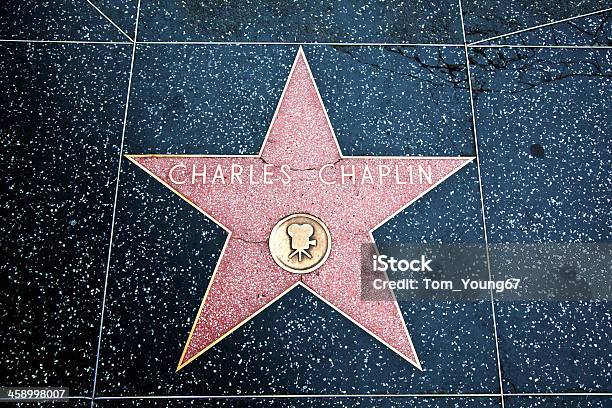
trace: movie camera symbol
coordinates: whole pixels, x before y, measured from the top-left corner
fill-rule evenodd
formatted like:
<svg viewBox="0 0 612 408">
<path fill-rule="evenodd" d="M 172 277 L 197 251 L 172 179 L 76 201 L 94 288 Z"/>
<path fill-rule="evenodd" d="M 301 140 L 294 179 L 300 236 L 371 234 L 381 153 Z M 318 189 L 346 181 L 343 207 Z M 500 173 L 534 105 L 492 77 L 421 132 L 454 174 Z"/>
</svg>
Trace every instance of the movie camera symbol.
<svg viewBox="0 0 612 408">
<path fill-rule="evenodd" d="M 317 241 L 309 238 L 315 233 L 313 227 L 309 224 L 299 224 L 295 223 L 288 226 L 287 231 L 288 234 L 291 238 L 291 249 L 294 250 L 289 256 L 290 259 L 297 255 L 298 257 L 298 261 L 301 262 L 303 255 L 309 258 L 313 257 L 307 252 L 311 245 L 316 247 Z"/>
</svg>

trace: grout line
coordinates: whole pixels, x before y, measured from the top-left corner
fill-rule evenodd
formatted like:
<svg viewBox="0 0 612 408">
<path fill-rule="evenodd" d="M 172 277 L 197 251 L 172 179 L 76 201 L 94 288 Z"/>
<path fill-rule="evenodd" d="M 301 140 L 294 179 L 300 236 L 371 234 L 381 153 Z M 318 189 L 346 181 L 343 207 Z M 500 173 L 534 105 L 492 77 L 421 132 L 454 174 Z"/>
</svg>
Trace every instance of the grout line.
<svg viewBox="0 0 612 408">
<path fill-rule="evenodd" d="M 570 397 L 577 396 L 583 396 L 606 397 L 612 397 L 612 393 L 606 392 L 595 392 L 591 393 L 585 392 L 570 392 L 566 393 L 515 393 L 517 394 L 512 393 L 508 394 L 508 393 L 504 394 L 505 396 L 520 397 L 543 397 L 562 396 L 566 396 Z"/>
<path fill-rule="evenodd" d="M 145 42 L 137 41 L 136 44 L 149 45 L 249 45 L 321 45 L 344 46 L 381 46 L 446 47 L 464 47 L 464 45 L 450 44 L 415 44 L 407 43 L 401 44 L 365 43 L 360 44 L 342 43 L 275 43 L 219 42 Z M 473 43 L 466 46 L 469 48 L 540 48 L 569 49 L 612 49 L 612 45 L 536 45 L 504 44 L 483 44 Z M 98 44 L 115 45 L 132 45 L 133 41 L 99 41 L 77 40 L 50 40 L 28 39 L 0 39 L 0 43 L 47 43 L 70 44 L 90 44 L 94 45 Z"/>
<path fill-rule="evenodd" d="M 319 399 L 334 398 L 491 398 L 503 396 L 499 393 L 451 393 L 447 394 L 441 393 L 407 393 L 401 394 L 396 394 L 252 394 L 230 395 L 154 395 L 132 396 L 104 396 L 94 398 L 97 400 L 123 400 L 146 399 L 276 399 L 284 399 L 315 398 Z M 505 396 L 518 397 L 581 397 L 585 396 L 596 397 L 607 397 L 612 396 L 612 393 L 524 393 L 520 394 L 504 394 Z"/>
<path fill-rule="evenodd" d="M 183 399 L 187 400 L 192 399 L 287 399 L 310 398 L 324 399 L 327 398 L 492 398 L 502 396 L 498 393 L 409 393 L 387 394 L 374 394 L 251 394 L 229 395 L 152 395 L 110 396 L 93 397 L 89 396 L 69 396 L 62 399 L 87 400 L 91 401 L 118 400 L 157 399 Z M 598 392 L 588 393 L 571 392 L 567 393 L 529 393 L 505 394 L 505 396 L 526 398 L 537 397 L 612 397 L 612 393 Z M 6 398 L 0 398 L 0 401 L 15 401 L 14 399 Z"/>
<path fill-rule="evenodd" d="M 463 47 L 463 44 L 429 43 L 374 43 L 360 42 L 362 43 L 340 42 L 256 42 L 258 41 L 251 42 L 231 41 L 227 42 L 219 41 L 137 41 L 138 44 L 155 45 L 298 45 L 305 46 L 316 45 L 339 46 L 414 46 L 449 47 Z"/>
<path fill-rule="evenodd" d="M 490 262 L 490 257 L 484 200 L 483 187 L 481 173 L 481 165 L 479 155 L 479 149 L 476 125 L 476 119 L 473 92 L 471 80 L 470 64 L 463 15 L 462 0 L 458 0 L 461 22 L 462 31 L 464 40 L 464 50 L 466 61 L 467 76 L 469 91 L 475 151 L 476 157 L 478 179 L 481 204 L 481 214 L 483 226 L 483 232 L 485 244 L 486 261 L 489 280 L 492 280 L 492 276 Z M 496 359 L 498 373 L 500 392 L 501 408 L 505 407 L 503 384 L 499 346 L 498 332 L 496 318 L 495 304 L 492 288 L 490 291 L 490 298 L 495 345 Z"/>
<path fill-rule="evenodd" d="M 133 39 L 115 23 L 99 8 L 90 0 L 86 0 L 87 4 L 88 3 L 96 10 L 105 18 L 126 37 L 131 41 L 129 42 L 134 42 L 134 39 Z"/>
<path fill-rule="evenodd" d="M 543 48 L 566 49 L 612 49 L 612 46 L 596 45 L 589 46 L 583 45 L 517 45 L 482 45 L 478 44 L 474 45 L 467 44 L 467 48 Z"/>
<path fill-rule="evenodd" d="M 132 51 L 126 98 L 120 147 L 115 189 L 110 235 L 104 283 L 103 296 L 97 345 L 96 358 L 94 369 L 92 392 L 92 397 L 91 407 L 93 408 L 96 390 L 98 369 L 99 367 L 99 360 L 103 330 L 104 317 L 106 305 L 106 300 L 108 283 L 115 226 L 117 204 L 119 189 L 119 183 L 121 171 L 121 166 L 123 159 L 123 153 L 127 121 L 134 66 L 137 43 L 134 41 L 132 44 Z M 136 15 L 135 38 L 137 38 L 140 7 L 140 0 L 138 0 Z"/>
<path fill-rule="evenodd" d="M 612 11 L 612 7 L 605 9 L 580 15 L 550 22 L 519 30 L 515 31 L 476 41 L 467 45 L 471 46 L 485 42 L 490 41 L 509 36 L 522 33 L 553 25 L 570 21 L 577 19 L 611 11 Z M 461 16 L 461 17 L 463 21 L 463 16 Z"/>
<path fill-rule="evenodd" d="M 71 44 L 118 44 L 123 45 L 132 44 L 132 41 L 128 42 L 104 41 L 97 41 L 75 40 L 47 40 L 25 39 L 0 39 L 0 44 L 1 42 L 18 43 L 48 43 Z"/>
<path fill-rule="evenodd" d="M 44 401 L 57 400 L 61 401 L 70 400 L 92 400 L 92 397 L 84 396 L 65 396 L 61 398 L 46 398 L 48 399 L 36 398 L 26 399 L 10 398 L 4 397 L 0 398 L 0 402 L 4 401 L 8 402 L 35 401 L 33 400 Z M 18 389 L 23 390 L 30 388 L 29 387 L 25 387 Z M 14 389 L 16 387 L 9 387 Z"/>
</svg>

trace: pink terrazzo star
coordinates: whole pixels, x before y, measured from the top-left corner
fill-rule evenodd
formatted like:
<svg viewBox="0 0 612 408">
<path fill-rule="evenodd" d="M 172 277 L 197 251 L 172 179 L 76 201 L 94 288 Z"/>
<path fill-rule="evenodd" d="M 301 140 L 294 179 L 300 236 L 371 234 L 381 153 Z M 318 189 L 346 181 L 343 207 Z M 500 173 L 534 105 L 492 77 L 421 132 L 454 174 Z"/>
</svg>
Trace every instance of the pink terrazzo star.
<svg viewBox="0 0 612 408">
<path fill-rule="evenodd" d="M 391 293 L 390 301 L 362 301 L 360 270 L 362 244 L 373 242 L 372 231 L 471 161 L 472 157 L 438 158 L 368 157 L 347 157 L 342 155 L 303 52 L 300 48 L 260 154 L 256 156 L 130 155 L 129 159 L 220 225 L 228 232 L 228 237 L 204 297 L 178 365 L 179 370 L 295 287 L 301 285 L 404 358 L 420 369 L 420 364 L 398 305 Z M 308 274 L 297 274 L 285 271 L 276 264 L 269 251 L 267 240 L 272 229 L 279 220 L 293 213 L 309 213 L 321 219 L 330 231 L 332 242 L 330 255 L 320 268 Z"/>
</svg>

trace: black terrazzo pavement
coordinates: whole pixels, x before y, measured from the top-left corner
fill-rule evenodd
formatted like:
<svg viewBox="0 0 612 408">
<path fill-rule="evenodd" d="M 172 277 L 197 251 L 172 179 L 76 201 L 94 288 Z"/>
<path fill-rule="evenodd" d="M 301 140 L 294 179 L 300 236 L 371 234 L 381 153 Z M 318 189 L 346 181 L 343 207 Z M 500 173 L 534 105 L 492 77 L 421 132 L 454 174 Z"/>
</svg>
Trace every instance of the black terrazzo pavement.
<svg viewBox="0 0 612 408">
<path fill-rule="evenodd" d="M 351 2 L 255 2 L 246 5 L 235 2 L 92 0 L 101 11 L 132 38 L 139 29 L 136 46 L 87 1 L 10 2 L 0 5 L 0 138 L 3 148 L 0 287 L 0 386 L 64 386 L 78 399 L 20 406 L 164 407 L 169 406 L 327 406 L 502 407 L 516 407 L 612 407 L 612 316 L 609 301 L 538 301 L 402 302 L 400 306 L 425 371 L 421 372 L 299 287 L 178 373 L 176 364 L 225 238 L 222 229 L 124 158 L 118 180 L 119 153 L 254 154 L 260 149 L 299 43 L 336 43 L 303 46 L 342 150 L 347 155 L 480 156 L 476 161 L 374 232 L 377 242 L 476 244 L 490 244 L 610 243 L 611 157 L 612 18 L 606 2 L 462 1 L 464 28 L 458 2 L 442 0 Z M 291 398 L 251 398 L 268 394 L 297 395 Z M 124 133 L 124 120 L 130 72 L 132 76 Z M 595 14 L 549 25 L 545 24 L 594 12 Z M 110 264 L 107 270 L 111 224 L 113 228 Z M 480 41 L 464 49 L 464 30 L 468 42 Z M 508 272 L 492 269 L 494 277 Z"/>
</svg>

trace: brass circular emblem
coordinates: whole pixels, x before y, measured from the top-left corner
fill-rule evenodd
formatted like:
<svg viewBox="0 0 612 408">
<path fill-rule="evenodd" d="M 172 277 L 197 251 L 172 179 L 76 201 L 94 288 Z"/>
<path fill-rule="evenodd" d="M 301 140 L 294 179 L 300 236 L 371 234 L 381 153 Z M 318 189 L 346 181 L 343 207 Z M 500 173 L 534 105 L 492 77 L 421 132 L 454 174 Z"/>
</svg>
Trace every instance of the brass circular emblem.
<svg viewBox="0 0 612 408">
<path fill-rule="evenodd" d="M 280 267 L 289 272 L 301 274 L 312 272 L 321 266 L 328 258 L 331 248 L 331 237 L 327 226 L 319 219 L 311 215 L 303 213 L 290 215 L 280 220 L 272 229 L 269 239 L 269 249 L 274 260 Z"/>
</svg>

